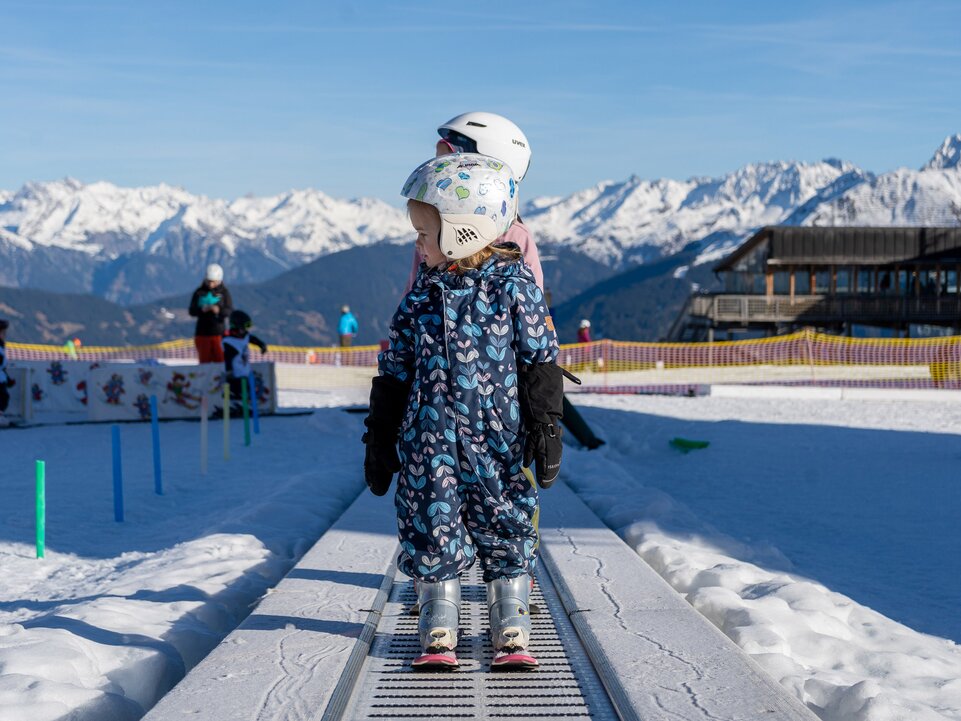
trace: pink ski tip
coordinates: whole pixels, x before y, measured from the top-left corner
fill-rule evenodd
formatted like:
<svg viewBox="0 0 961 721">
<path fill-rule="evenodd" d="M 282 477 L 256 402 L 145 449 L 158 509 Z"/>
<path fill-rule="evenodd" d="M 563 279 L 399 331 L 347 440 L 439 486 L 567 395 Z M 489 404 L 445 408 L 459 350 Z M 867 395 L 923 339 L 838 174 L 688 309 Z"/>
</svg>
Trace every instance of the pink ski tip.
<svg viewBox="0 0 961 721">
<path fill-rule="evenodd" d="M 460 665 L 452 651 L 447 653 L 426 653 L 418 657 L 411 661 L 411 666 L 415 668 L 425 669 L 434 668 L 455 668 Z"/>
<path fill-rule="evenodd" d="M 532 656 L 523 652 L 516 652 L 499 655 L 492 660 L 491 669 L 527 669 L 539 667 L 538 661 Z"/>
</svg>

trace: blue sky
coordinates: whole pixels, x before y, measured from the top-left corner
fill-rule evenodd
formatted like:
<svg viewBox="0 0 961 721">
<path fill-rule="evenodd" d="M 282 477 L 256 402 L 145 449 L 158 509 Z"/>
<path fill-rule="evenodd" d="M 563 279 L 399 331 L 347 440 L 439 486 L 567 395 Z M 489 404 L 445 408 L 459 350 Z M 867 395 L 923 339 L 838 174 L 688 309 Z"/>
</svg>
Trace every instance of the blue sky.
<svg viewBox="0 0 961 721">
<path fill-rule="evenodd" d="M 946 135 L 961 131 L 961 9 L 958 2 L 616 2 L 590 1 L 450 3 L 420 2 L 129 2 L 0 0 L 0 188 L 16 189 L 25 181 L 73 177 L 135 186 L 165 182 L 211 196 L 265 195 L 310 186 L 338 197 L 375 196 L 394 203 L 406 173 L 432 153 L 438 123 L 468 109 L 490 110 L 512 117 L 528 134 L 535 156 L 524 189 L 527 196 L 568 194 L 606 179 L 713 176 L 756 160 L 843 158 L 875 171 L 922 166 Z"/>
</svg>

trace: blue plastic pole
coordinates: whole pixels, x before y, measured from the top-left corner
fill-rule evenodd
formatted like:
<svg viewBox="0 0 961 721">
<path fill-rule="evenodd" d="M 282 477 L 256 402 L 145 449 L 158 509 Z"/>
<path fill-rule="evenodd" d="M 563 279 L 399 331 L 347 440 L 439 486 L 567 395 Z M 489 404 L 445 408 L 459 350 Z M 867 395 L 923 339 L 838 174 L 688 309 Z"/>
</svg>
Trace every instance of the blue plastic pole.
<svg viewBox="0 0 961 721">
<path fill-rule="evenodd" d="M 249 378 L 249 383 L 251 403 L 253 424 L 253 429 L 255 434 L 260 434 L 258 399 L 255 376 L 252 369 Z"/>
<path fill-rule="evenodd" d="M 114 513 L 116 522 L 124 522 L 121 449 L 120 427 L 117 425 L 112 425 L 113 474 L 114 498 Z"/>
<path fill-rule="evenodd" d="M 162 476 L 160 449 L 160 441 L 158 411 L 158 403 L 156 395 L 150 395 L 150 402 L 151 421 L 152 431 L 153 459 L 155 489 L 156 495 L 163 495 Z"/>
</svg>

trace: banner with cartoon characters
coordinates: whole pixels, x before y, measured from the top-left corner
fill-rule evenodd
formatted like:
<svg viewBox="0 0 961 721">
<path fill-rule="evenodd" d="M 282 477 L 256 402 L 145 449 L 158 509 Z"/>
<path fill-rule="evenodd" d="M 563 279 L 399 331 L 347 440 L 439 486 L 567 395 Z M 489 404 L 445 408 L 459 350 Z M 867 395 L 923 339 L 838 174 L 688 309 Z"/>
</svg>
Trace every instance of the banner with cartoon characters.
<svg viewBox="0 0 961 721">
<path fill-rule="evenodd" d="M 20 394 L 13 393 L 10 414 L 30 418 L 37 423 L 91 420 L 128 420 L 149 419 L 149 397 L 157 395 L 159 418 L 199 418 L 202 396 L 208 395 L 208 411 L 213 413 L 222 406 L 223 367 L 216 364 L 171 366 L 148 362 L 135 363 L 53 360 L 49 361 L 17 361 L 9 370 L 18 383 Z M 276 411 L 276 381 L 273 363 L 251 363 L 254 373 L 259 412 L 265 414 Z"/>
<path fill-rule="evenodd" d="M 59 417 L 69 417 L 75 414 L 78 420 L 87 415 L 87 383 L 90 370 L 99 366 L 97 362 L 64 360 L 50 361 L 16 361 L 16 367 L 27 370 L 30 401 L 33 413 L 39 420 L 44 416 L 53 414 Z"/>
<path fill-rule="evenodd" d="M 150 395 L 157 395 L 159 418 L 199 418 L 203 396 L 207 396 L 209 414 L 223 406 L 223 386 L 225 378 L 224 367 L 214 364 L 179 366 L 119 364 L 106 363 L 90 370 L 88 385 L 90 389 L 88 407 L 90 420 L 148 420 L 150 416 Z M 265 414 L 277 410 L 273 363 L 252 363 L 259 412 Z"/>
</svg>

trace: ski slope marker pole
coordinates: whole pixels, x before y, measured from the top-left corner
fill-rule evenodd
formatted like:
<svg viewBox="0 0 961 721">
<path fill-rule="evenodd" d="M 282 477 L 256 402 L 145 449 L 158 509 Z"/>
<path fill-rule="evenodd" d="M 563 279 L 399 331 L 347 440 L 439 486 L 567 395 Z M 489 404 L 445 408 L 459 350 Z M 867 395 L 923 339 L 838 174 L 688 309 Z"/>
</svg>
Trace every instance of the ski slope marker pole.
<svg viewBox="0 0 961 721">
<path fill-rule="evenodd" d="M 251 370 L 249 384 L 251 399 L 251 407 L 253 422 L 253 430 L 255 434 L 260 434 L 259 413 L 259 402 L 256 384 L 256 379 L 253 370 Z"/>
<path fill-rule="evenodd" d="M 230 423 L 230 405 L 229 401 L 230 391 L 229 386 L 226 382 L 223 386 L 223 446 L 224 460 L 230 460 L 230 445 L 229 441 Z"/>
<path fill-rule="evenodd" d="M 208 397 L 206 393 L 202 396 L 201 403 L 200 436 L 200 463 L 201 475 L 207 475 L 208 447 Z"/>
<path fill-rule="evenodd" d="M 241 385 L 242 411 L 244 431 L 244 446 L 250 446 L 251 442 L 250 416 L 249 407 L 248 378 L 240 378 Z"/>
<path fill-rule="evenodd" d="M 44 558 L 45 550 L 45 462 L 41 460 L 37 460 L 35 464 L 36 476 L 36 555 L 37 559 Z"/>
<path fill-rule="evenodd" d="M 163 495 L 159 426 L 158 411 L 158 403 L 156 395 L 150 395 L 150 404 L 152 435 L 154 478 L 155 492 L 158 495 Z"/>
<path fill-rule="evenodd" d="M 112 433 L 113 469 L 114 511 L 115 522 L 124 522 L 124 517 L 122 476 L 121 445 L 120 429 L 119 425 L 114 424 L 111 429 Z"/>
</svg>

